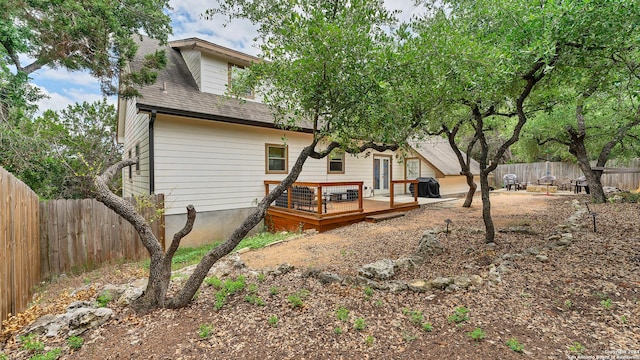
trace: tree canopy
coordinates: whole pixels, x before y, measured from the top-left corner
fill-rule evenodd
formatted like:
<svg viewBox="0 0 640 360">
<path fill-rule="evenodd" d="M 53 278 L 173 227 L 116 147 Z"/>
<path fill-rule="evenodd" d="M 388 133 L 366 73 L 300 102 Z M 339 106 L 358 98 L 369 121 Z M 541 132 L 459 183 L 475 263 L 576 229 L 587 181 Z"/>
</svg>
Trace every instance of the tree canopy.
<svg viewBox="0 0 640 360">
<path fill-rule="evenodd" d="M 65 68 L 72 71 L 79 70 L 87 70 L 100 81 L 104 94 L 114 94 L 118 89 L 118 79 L 124 66 L 133 59 L 137 49 L 132 35 L 141 32 L 153 38 L 166 41 L 167 35 L 171 32 L 169 16 L 163 11 L 169 7 L 169 0 L 126 0 L 115 2 L 107 0 L 93 0 L 89 2 L 65 1 L 17 0 L 0 0 L 0 73 L 2 77 L 0 84 L 0 120 L 7 119 L 9 109 L 29 105 L 36 94 L 28 86 L 28 76 L 42 67 Z M 141 82 L 139 78 L 122 79 L 132 83 Z M 143 77 L 146 82 L 150 81 L 149 75 Z"/>
</svg>

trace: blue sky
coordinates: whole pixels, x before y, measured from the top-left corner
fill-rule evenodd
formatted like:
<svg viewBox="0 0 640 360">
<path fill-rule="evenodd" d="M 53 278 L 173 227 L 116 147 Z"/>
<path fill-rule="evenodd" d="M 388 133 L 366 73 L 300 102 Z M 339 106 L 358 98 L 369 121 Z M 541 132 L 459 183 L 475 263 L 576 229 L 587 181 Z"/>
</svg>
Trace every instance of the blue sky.
<svg viewBox="0 0 640 360">
<path fill-rule="evenodd" d="M 201 19 L 201 15 L 207 9 L 212 7 L 212 0 L 171 0 L 171 5 L 173 9 L 169 12 L 172 19 L 173 34 L 168 39 L 173 40 L 196 37 L 227 47 L 253 55 L 257 54 L 257 50 L 253 45 L 253 39 L 256 33 L 255 28 L 249 22 L 240 20 L 223 27 L 223 18 L 208 20 Z M 32 82 L 42 90 L 49 98 L 39 101 L 40 113 L 48 109 L 61 110 L 77 102 L 93 102 L 102 98 L 98 81 L 86 72 L 69 72 L 65 70 L 56 70 L 45 68 L 32 74 Z M 390 9 L 403 11 L 400 15 L 400 20 L 408 20 L 416 11 L 413 5 L 414 0 L 385 0 L 385 4 Z M 112 97 L 108 99 L 110 103 L 115 104 L 116 98 Z"/>
</svg>

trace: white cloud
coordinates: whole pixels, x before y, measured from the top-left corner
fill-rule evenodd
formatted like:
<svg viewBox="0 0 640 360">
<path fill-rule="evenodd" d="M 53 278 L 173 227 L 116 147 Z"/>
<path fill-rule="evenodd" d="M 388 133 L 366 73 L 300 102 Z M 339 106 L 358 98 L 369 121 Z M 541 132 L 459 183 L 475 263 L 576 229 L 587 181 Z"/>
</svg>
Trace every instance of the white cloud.
<svg viewBox="0 0 640 360">
<path fill-rule="evenodd" d="M 47 110 L 59 111 L 65 109 L 70 105 L 74 105 L 77 103 L 81 103 L 85 101 L 90 103 L 102 100 L 103 97 L 101 93 L 89 92 L 84 89 L 76 88 L 56 88 L 55 91 L 49 92 L 46 88 L 40 87 L 43 94 L 48 97 L 41 99 L 38 103 L 39 109 L 38 114 L 41 114 Z M 117 101 L 116 97 L 107 97 L 107 103 L 115 106 Z"/>
<path fill-rule="evenodd" d="M 76 86 L 89 86 L 93 87 L 100 85 L 97 79 L 87 72 L 76 71 L 72 72 L 65 69 L 57 69 L 43 68 L 34 73 L 31 77 L 38 82 L 51 81 L 60 81 L 74 84 Z"/>
</svg>

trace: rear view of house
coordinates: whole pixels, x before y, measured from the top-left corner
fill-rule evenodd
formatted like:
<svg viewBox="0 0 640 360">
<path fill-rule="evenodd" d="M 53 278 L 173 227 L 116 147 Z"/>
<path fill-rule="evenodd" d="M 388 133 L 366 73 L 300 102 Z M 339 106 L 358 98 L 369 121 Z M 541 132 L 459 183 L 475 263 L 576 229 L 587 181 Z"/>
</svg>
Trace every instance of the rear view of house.
<svg viewBox="0 0 640 360">
<path fill-rule="evenodd" d="M 158 49 L 165 50 L 168 62 L 166 68 L 160 71 L 156 83 L 140 89 L 141 96 L 133 99 L 118 99 L 118 141 L 124 144 L 125 157 L 139 157 L 139 163 L 123 171 L 124 196 L 158 193 L 165 193 L 166 231 L 169 236 L 184 226 L 187 205 L 193 204 L 198 213 L 194 231 L 182 241 L 188 246 L 225 239 L 255 207 L 270 186 L 286 176 L 302 148 L 311 142 L 311 130 L 303 125 L 295 131 L 284 130 L 275 124 L 269 108 L 263 104 L 259 93 L 250 90 L 243 101 L 226 97 L 225 92 L 233 83 L 233 75 L 261 59 L 196 38 L 170 42 L 167 46 L 161 46 L 148 38 L 140 42 L 139 58 Z M 446 142 L 431 141 L 412 148 L 406 160 L 397 152 L 368 152 L 357 156 L 336 152 L 322 160 L 308 159 L 298 181 L 314 183 L 356 183 L 344 191 L 316 192 L 307 205 L 315 211 L 319 202 L 329 210 L 333 202 L 335 210 L 341 200 L 386 195 L 392 190 L 394 180 L 414 179 L 418 177 L 434 177 L 440 182 L 440 194 L 447 195 L 465 192 L 464 179 L 459 173 L 457 162 Z M 396 193 L 407 191 L 404 183 Z"/>
</svg>

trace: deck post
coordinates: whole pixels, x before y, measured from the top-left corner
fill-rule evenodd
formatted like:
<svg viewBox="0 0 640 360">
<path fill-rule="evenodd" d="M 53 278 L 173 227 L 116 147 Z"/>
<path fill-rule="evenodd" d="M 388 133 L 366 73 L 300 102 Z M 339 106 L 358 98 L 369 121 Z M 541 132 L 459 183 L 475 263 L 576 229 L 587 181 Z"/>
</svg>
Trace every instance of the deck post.
<svg viewBox="0 0 640 360">
<path fill-rule="evenodd" d="M 359 210 L 362 211 L 364 210 L 363 205 L 363 182 L 360 182 L 358 186 L 358 194 Z"/>
<path fill-rule="evenodd" d="M 390 208 L 393 208 L 394 206 L 394 183 L 392 180 L 390 183 Z"/>
<path fill-rule="evenodd" d="M 318 205 L 317 212 L 318 214 L 322 214 L 323 199 L 322 186 L 318 186 L 317 189 L 317 196 L 318 202 L 317 200 Z"/>
</svg>

